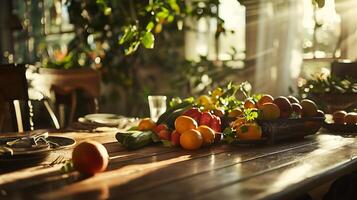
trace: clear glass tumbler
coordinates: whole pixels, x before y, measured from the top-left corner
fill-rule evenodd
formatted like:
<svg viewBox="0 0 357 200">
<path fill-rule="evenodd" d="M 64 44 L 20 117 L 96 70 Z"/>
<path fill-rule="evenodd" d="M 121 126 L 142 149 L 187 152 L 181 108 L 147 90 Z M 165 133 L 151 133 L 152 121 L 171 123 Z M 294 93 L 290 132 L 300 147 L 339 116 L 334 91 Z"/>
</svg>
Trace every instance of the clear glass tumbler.
<svg viewBox="0 0 357 200">
<path fill-rule="evenodd" d="M 160 115 L 164 113 L 166 110 L 166 103 L 167 97 L 165 96 L 148 96 L 148 100 L 150 112 L 150 118 L 156 122 Z"/>
</svg>

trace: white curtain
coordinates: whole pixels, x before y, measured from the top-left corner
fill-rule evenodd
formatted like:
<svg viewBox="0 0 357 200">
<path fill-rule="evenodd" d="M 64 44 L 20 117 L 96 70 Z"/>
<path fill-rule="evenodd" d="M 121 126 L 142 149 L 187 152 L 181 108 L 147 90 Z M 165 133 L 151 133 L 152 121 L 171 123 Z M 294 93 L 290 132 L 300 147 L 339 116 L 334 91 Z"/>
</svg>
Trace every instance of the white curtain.
<svg viewBox="0 0 357 200">
<path fill-rule="evenodd" d="M 285 95 L 289 94 L 289 87 L 293 87 L 296 86 L 296 80 L 299 75 L 303 59 L 302 49 L 303 29 L 303 23 L 304 6 L 303 1 L 297 0 L 276 1 L 272 0 L 260 0 L 258 24 L 257 43 L 257 52 L 255 78 L 255 82 L 254 86 L 256 92 L 267 93 L 271 94 L 275 96 L 280 95 Z"/>
</svg>

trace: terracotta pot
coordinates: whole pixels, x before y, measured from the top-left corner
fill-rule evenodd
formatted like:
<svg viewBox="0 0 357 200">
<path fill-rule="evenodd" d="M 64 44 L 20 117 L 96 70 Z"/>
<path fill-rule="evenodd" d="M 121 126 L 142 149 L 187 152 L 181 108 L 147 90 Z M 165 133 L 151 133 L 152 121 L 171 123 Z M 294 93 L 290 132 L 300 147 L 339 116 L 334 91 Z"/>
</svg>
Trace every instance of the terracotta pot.
<svg viewBox="0 0 357 200">
<path fill-rule="evenodd" d="M 100 87 L 101 79 L 99 71 L 92 69 L 88 68 L 78 69 L 60 69 L 40 68 L 38 78 L 35 79 L 33 84 L 37 88 L 42 88 L 39 90 L 45 94 L 45 95 L 50 96 L 50 92 L 54 89 L 58 92 L 63 94 L 67 94 L 77 89 L 82 89 L 92 97 L 100 97 Z"/>
</svg>

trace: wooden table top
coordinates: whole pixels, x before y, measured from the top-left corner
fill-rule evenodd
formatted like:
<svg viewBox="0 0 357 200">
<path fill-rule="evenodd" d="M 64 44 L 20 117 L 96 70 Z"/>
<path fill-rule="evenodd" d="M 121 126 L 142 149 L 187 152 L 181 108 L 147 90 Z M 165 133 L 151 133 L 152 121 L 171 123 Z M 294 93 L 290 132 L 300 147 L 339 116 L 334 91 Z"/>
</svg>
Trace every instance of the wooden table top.
<svg viewBox="0 0 357 200">
<path fill-rule="evenodd" d="M 72 149 L 52 152 L 45 162 L 37 166 L 10 172 L 0 171 L 0 198 L 19 199 L 104 199 L 110 198 L 119 199 L 257 199 L 287 199 L 303 193 L 321 184 L 357 169 L 357 138 L 323 134 L 314 135 L 298 141 L 280 143 L 275 145 L 243 146 L 217 145 L 194 151 L 186 151 L 179 148 L 166 148 L 159 145 L 151 146 L 134 151 L 128 151 L 122 148 L 116 141 L 114 132 L 94 133 L 72 133 L 60 134 L 65 136 L 74 138 L 79 142 L 85 139 L 94 139 L 104 144 L 110 155 L 110 163 L 107 171 L 91 177 L 85 177 L 77 172 L 64 173 L 59 170 L 63 164 L 48 166 L 59 154 L 70 159 Z"/>
</svg>

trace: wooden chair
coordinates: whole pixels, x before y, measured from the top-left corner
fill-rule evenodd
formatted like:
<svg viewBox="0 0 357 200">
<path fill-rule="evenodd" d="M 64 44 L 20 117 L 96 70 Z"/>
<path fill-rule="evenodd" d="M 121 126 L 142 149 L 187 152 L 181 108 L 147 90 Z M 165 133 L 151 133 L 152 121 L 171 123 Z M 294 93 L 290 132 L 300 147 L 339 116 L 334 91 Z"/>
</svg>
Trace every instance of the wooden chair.
<svg viewBox="0 0 357 200">
<path fill-rule="evenodd" d="M 8 64 L 4 65 L 0 65 L 0 131 L 4 123 L 6 111 L 5 111 L 7 106 L 10 111 L 10 116 L 12 124 L 11 131 L 16 130 L 20 132 L 26 131 L 34 129 L 34 125 L 32 119 L 33 114 L 30 100 L 37 100 L 42 102 L 47 110 L 56 128 L 59 128 L 59 124 L 57 119 L 52 110 L 49 106 L 47 99 L 43 98 L 29 99 L 28 88 L 27 80 L 25 75 L 26 71 L 25 65 L 21 64 Z"/>
<path fill-rule="evenodd" d="M 332 75 L 343 78 L 347 76 L 352 78 L 357 79 L 357 62 L 348 62 L 340 61 L 336 61 L 331 64 L 331 75 Z"/>
<path fill-rule="evenodd" d="M 72 124 L 74 122 L 79 106 L 83 107 L 85 105 L 87 106 L 86 113 L 94 113 L 98 112 L 99 108 L 98 103 L 98 99 L 100 96 L 100 88 L 101 78 L 100 73 L 96 70 L 91 69 L 87 68 L 79 69 L 54 69 L 40 68 L 39 72 L 39 77 L 36 81 L 35 85 L 39 85 L 43 87 L 43 93 L 55 98 L 55 106 L 58 114 L 61 127 L 65 127 Z M 81 91 L 86 98 L 81 102 L 79 98 L 78 91 Z M 68 118 L 65 111 L 69 107 Z"/>
<path fill-rule="evenodd" d="M 2 106 L 3 112 L 5 108 L 4 103 L 7 103 L 10 109 L 10 112 L 12 124 L 12 128 L 20 132 L 28 130 L 31 130 L 33 126 L 30 113 L 29 100 L 27 89 L 28 87 L 26 77 L 25 75 L 26 69 L 24 65 L 16 64 L 10 64 L 6 65 L 0 65 L 0 97 L 2 102 Z M 1 124 L 3 124 L 4 118 L 4 114 L 2 111 Z"/>
</svg>

